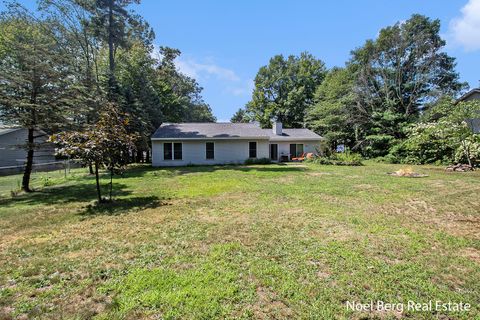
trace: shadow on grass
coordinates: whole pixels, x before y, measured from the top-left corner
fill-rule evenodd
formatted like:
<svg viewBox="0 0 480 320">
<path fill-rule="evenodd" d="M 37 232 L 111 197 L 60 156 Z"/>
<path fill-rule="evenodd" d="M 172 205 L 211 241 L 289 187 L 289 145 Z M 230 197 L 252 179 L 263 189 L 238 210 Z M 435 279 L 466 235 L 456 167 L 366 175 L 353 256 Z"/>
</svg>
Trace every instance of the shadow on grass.
<svg viewBox="0 0 480 320">
<path fill-rule="evenodd" d="M 0 201 L 0 205 L 6 206 L 17 205 L 47 205 L 77 202 L 88 202 L 97 199 L 97 193 L 94 185 L 85 181 L 80 182 L 76 181 L 71 184 L 49 187 L 30 193 L 23 193 L 15 197 L 2 199 Z M 127 196 L 131 194 L 131 191 L 125 190 L 127 186 L 125 184 L 117 183 L 113 183 L 113 193 L 114 197 L 123 196 Z M 102 190 L 104 194 L 107 194 L 106 186 L 102 186 Z"/>
<path fill-rule="evenodd" d="M 147 197 L 142 197 L 120 198 L 114 199 L 110 202 L 104 202 L 100 203 L 96 202 L 85 207 L 85 210 L 80 213 L 80 215 L 86 217 L 90 216 L 105 215 L 118 215 L 129 212 L 138 211 L 149 208 L 155 208 L 164 205 L 168 205 L 169 202 L 163 201 L 156 196 L 145 196 Z"/>
<path fill-rule="evenodd" d="M 284 163 L 261 165 L 212 165 L 198 166 L 194 165 L 190 166 L 168 167 L 153 167 L 149 164 L 143 165 L 139 165 L 132 167 L 126 172 L 124 173 L 123 178 L 134 178 L 141 177 L 148 173 L 163 170 L 169 172 L 173 175 L 180 175 L 194 173 L 206 173 L 218 171 L 230 171 L 253 172 L 276 172 L 280 173 L 291 172 L 302 172 L 308 170 L 308 167 L 302 166 L 288 165 Z"/>
</svg>

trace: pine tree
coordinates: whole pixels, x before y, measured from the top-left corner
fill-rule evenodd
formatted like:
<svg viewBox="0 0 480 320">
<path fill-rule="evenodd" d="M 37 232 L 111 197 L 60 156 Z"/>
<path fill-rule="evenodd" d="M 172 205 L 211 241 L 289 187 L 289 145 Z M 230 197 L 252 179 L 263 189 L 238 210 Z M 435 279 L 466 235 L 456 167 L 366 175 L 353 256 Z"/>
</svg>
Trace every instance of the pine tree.
<svg viewBox="0 0 480 320">
<path fill-rule="evenodd" d="M 28 129 L 28 140 L 25 147 L 27 151 L 27 158 L 22 183 L 22 189 L 27 192 L 31 192 L 30 183 L 30 177 L 33 165 L 34 152 L 38 145 L 35 140 L 34 132 L 38 129 L 50 131 L 60 127 L 66 123 L 72 118 L 72 111 L 79 88 L 75 86 L 70 57 L 59 42 L 48 21 L 38 21 L 19 11 L 12 10 L 3 13 L 0 19 L 0 79 L 0 120 L 6 124 L 17 125 Z"/>
</svg>

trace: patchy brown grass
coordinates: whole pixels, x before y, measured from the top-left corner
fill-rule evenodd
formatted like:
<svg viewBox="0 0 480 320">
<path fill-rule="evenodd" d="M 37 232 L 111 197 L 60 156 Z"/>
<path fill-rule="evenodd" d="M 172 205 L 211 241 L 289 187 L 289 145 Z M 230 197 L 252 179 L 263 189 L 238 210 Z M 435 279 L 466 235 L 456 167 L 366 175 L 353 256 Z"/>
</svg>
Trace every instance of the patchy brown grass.
<svg viewBox="0 0 480 320">
<path fill-rule="evenodd" d="M 72 185 L 57 186 L 49 196 L 25 195 L 16 199 L 3 199 L 0 214 L 0 318 L 153 318 L 170 313 L 172 318 L 308 318 L 313 315 L 323 318 L 435 318 L 442 315 L 402 313 L 352 313 L 345 309 L 345 301 L 353 299 L 364 302 L 380 297 L 389 302 L 432 299 L 472 302 L 480 301 L 478 286 L 480 279 L 479 253 L 480 173 L 446 173 L 435 167 L 413 168 L 430 176 L 422 179 L 400 179 L 384 174 L 397 170 L 398 166 L 368 164 L 362 167 L 336 167 L 296 164 L 289 166 L 208 167 L 156 170 L 145 167 L 133 169 L 122 178 L 116 178 L 118 197 L 131 207 L 89 212 L 85 210 L 92 202 L 93 179 L 80 177 Z M 142 296 L 153 283 L 160 283 L 158 270 L 165 270 L 165 283 L 171 283 L 171 288 L 159 286 L 155 296 Z M 478 307 L 469 313 L 449 313 L 444 316 L 454 319 L 470 319 L 480 315 Z M 221 302 L 208 306 L 196 292 L 197 287 Z M 215 266 L 219 267 L 214 277 L 198 278 Z M 193 290 L 184 296 L 172 297 L 175 292 Z M 139 270 L 142 277 L 129 279 L 129 275 Z M 141 301 L 129 309 L 125 301 Z M 143 202 L 150 199 L 161 199 L 154 205 Z"/>
</svg>

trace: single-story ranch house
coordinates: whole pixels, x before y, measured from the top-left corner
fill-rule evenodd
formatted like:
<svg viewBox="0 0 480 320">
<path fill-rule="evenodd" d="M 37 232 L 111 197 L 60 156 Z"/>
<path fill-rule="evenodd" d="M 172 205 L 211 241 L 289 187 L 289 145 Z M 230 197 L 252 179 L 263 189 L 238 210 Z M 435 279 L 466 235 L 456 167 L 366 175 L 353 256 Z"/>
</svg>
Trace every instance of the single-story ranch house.
<svg viewBox="0 0 480 320">
<path fill-rule="evenodd" d="M 152 166 L 182 166 L 192 164 L 216 164 L 243 163 L 246 159 L 263 158 L 269 158 L 273 161 L 285 161 L 305 153 L 317 153 L 322 137 L 307 129 L 283 129 L 281 122 L 275 122 L 272 129 L 262 129 L 257 123 L 163 123 L 152 136 Z"/>
</svg>

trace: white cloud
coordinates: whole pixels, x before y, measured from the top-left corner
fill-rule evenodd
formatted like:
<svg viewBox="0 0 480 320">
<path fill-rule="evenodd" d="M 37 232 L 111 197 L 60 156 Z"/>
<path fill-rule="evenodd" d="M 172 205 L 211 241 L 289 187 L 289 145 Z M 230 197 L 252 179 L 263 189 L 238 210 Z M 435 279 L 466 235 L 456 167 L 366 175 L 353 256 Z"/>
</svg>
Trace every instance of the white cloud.
<svg viewBox="0 0 480 320">
<path fill-rule="evenodd" d="M 236 96 L 247 96 L 251 94 L 254 88 L 254 81 L 251 79 L 246 80 L 248 81 L 244 81 L 244 84 L 240 86 L 230 87 L 227 88 L 227 92 L 228 92 Z"/>
<path fill-rule="evenodd" d="M 199 63 L 192 59 L 185 59 L 181 57 L 176 59 L 176 65 L 181 72 L 189 76 L 198 80 L 199 79 L 206 77 L 214 76 L 221 80 L 234 81 L 239 81 L 240 79 L 236 73 L 232 70 L 225 68 L 219 66 L 213 63 Z"/>
<path fill-rule="evenodd" d="M 451 37 L 455 44 L 460 45 L 468 51 L 480 50 L 480 0 L 469 0 L 467 4 L 461 9 L 461 16 L 455 18 L 450 21 L 449 28 L 449 36 Z"/>
</svg>

